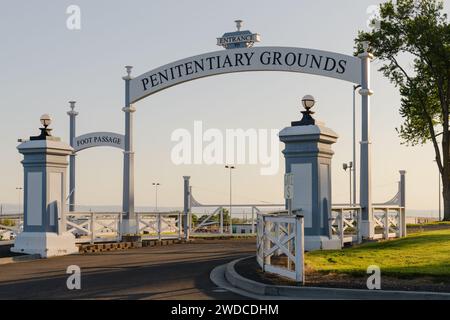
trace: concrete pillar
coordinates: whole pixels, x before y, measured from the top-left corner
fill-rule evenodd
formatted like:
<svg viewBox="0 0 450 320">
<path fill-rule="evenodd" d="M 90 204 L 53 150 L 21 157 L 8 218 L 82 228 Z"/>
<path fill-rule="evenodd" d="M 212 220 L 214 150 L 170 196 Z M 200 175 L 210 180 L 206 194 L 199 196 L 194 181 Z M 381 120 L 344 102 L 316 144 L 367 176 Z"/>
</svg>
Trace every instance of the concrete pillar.
<svg viewBox="0 0 450 320">
<path fill-rule="evenodd" d="M 133 139 L 133 113 L 137 110 L 130 104 L 130 89 L 131 71 L 132 67 L 126 65 L 127 75 L 122 78 L 125 82 L 125 106 L 122 110 L 125 114 L 125 141 L 123 183 L 123 203 L 122 207 L 123 217 L 122 234 L 135 234 L 138 232 L 137 219 L 135 212 L 134 201 L 134 162 Z"/>
<path fill-rule="evenodd" d="M 370 96 L 374 93 L 370 88 L 370 63 L 373 56 L 372 54 L 368 52 L 368 43 L 364 43 L 364 52 L 358 56 L 361 60 L 361 88 L 359 92 L 362 98 L 361 111 L 361 129 L 360 156 L 360 205 L 362 209 L 361 234 L 363 238 L 370 239 L 374 237 L 374 229 L 372 203 L 372 192 L 371 187 L 372 183 L 371 176 L 371 164 L 372 156 L 371 152 L 370 117 Z"/>
<path fill-rule="evenodd" d="M 284 153 L 286 173 L 293 173 L 293 191 L 292 208 L 294 212 L 300 209 L 299 214 L 304 215 L 305 250 L 330 249 L 341 249 L 339 238 L 332 239 L 329 228 L 329 221 L 331 214 L 332 199 L 331 194 L 331 164 L 333 153 L 331 146 L 337 141 L 338 135 L 333 131 L 311 117 L 313 112 L 308 109 L 302 112 L 304 118 L 300 121 L 292 122 L 292 126 L 284 128 L 279 134 L 280 140 L 285 143 Z"/>
<path fill-rule="evenodd" d="M 75 200 L 75 196 L 76 190 L 75 191 L 76 183 L 76 152 L 74 151 L 69 157 L 70 172 L 69 175 L 69 211 L 74 212 L 76 204 Z M 76 136 L 76 117 L 78 114 L 78 112 L 74 111 L 76 101 L 71 101 L 69 102 L 71 110 L 67 112 L 70 118 L 70 132 L 69 136 L 70 141 L 69 142 L 71 147 L 74 148 L 74 140 Z"/>
<path fill-rule="evenodd" d="M 51 136 L 51 129 L 47 128 L 51 121 L 47 114 L 40 118 L 45 127 L 41 129 L 41 135 L 33 137 L 28 141 L 21 143 L 17 148 L 24 157 L 22 162 L 24 170 L 24 231 L 18 235 L 11 250 L 13 252 L 32 254 L 39 254 L 44 258 L 54 256 L 70 254 L 78 252 L 73 234 L 66 231 L 65 215 L 66 183 L 67 156 L 72 154 L 73 149 L 59 138 Z"/>
</svg>

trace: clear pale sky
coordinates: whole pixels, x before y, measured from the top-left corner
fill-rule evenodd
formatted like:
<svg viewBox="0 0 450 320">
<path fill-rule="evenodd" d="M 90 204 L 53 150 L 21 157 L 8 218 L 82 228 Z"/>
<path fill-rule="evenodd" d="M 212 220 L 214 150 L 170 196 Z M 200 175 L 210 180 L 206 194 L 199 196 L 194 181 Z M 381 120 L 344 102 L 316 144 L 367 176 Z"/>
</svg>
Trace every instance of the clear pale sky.
<svg viewBox="0 0 450 320">
<path fill-rule="evenodd" d="M 68 142 L 68 100 L 77 100 L 78 134 L 94 131 L 123 132 L 124 124 L 123 104 L 124 96 L 123 81 L 124 65 L 134 65 L 133 75 L 137 75 L 164 64 L 186 57 L 217 50 L 216 39 L 225 32 L 235 30 L 234 19 L 244 19 L 244 28 L 261 34 L 262 42 L 258 45 L 305 47 L 352 54 L 354 39 L 359 29 L 367 29 L 368 7 L 380 3 L 372 0 L 213 1 L 209 0 L 195 1 L 63 1 L 3 1 L 0 16 L 0 65 L 1 114 L 0 119 L 0 203 L 18 203 L 18 194 L 15 188 L 23 184 L 21 156 L 16 150 L 17 138 L 38 134 L 40 114 L 49 113 L 53 118 L 54 134 Z M 256 72 L 225 75 L 198 80 L 180 85 L 152 96 L 137 103 L 135 117 L 136 206 L 154 206 L 154 192 L 151 182 L 161 182 L 158 201 L 160 206 L 182 206 L 182 175 L 190 175 L 196 198 L 203 202 L 228 202 L 228 172 L 220 165 L 173 165 L 170 160 L 170 152 L 175 143 L 170 140 L 171 133 L 179 127 L 192 131 L 194 120 L 202 120 L 205 127 L 223 130 L 230 128 L 283 128 L 299 118 L 300 98 L 306 94 L 313 94 L 317 100 L 315 117 L 340 134 L 333 161 L 333 202 L 346 202 L 348 198 L 348 174 L 342 170 L 342 163 L 352 160 L 352 85 L 342 81 L 309 75 L 271 72 Z M 376 202 L 388 201 L 396 192 L 400 169 L 407 170 L 407 207 L 421 210 L 438 209 L 438 174 L 431 145 L 420 147 L 402 146 L 394 128 L 402 124 L 398 111 L 400 101 L 398 91 L 378 72 L 379 62 L 373 64 L 372 88 L 375 93 L 372 100 L 373 196 Z M 77 203 L 87 205 L 117 205 L 121 203 L 123 154 L 117 149 L 97 148 L 84 151 L 77 156 Z M 241 165 L 234 172 L 234 199 L 238 202 L 282 202 L 284 163 L 280 153 L 280 169 L 278 175 L 261 177 L 259 165 Z M 66 9 L 71 3 L 81 7 L 81 30 L 71 31 L 66 28 Z"/>
</svg>

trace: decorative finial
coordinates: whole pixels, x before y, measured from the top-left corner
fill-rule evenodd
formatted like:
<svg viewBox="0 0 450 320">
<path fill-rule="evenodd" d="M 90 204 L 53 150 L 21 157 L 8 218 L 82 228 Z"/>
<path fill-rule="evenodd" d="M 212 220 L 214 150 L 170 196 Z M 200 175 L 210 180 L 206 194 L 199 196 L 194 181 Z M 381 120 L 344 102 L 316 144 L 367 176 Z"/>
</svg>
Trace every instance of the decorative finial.
<svg viewBox="0 0 450 320">
<path fill-rule="evenodd" d="M 133 67 L 134 66 L 125 66 L 128 78 L 129 77 L 131 76 L 131 71 Z"/>
<path fill-rule="evenodd" d="M 311 115 L 315 113 L 314 112 L 310 110 L 315 104 L 315 98 L 311 95 L 305 95 L 302 99 L 302 104 L 305 109 L 305 111 L 300 111 L 303 115 L 302 119 L 300 121 L 296 121 L 291 123 L 292 126 L 297 126 L 314 125 L 315 123 L 315 119 Z"/>
<path fill-rule="evenodd" d="M 74 110 L 76 101 L 69 101 L 70 107 L 73 112 Z"/>
<path fill-rule="evenodd" d="M 367 54 L 369 47 L 369 41 L 364 41 L 363 40 L 362 45 L 364 52 L 366 52 Z"/>
<path fill-rule="evenodd" d="M 243 20 L 235 20 L 237 31 L 241 31 L 242 26 L 243 24 Z"/>
</svg>

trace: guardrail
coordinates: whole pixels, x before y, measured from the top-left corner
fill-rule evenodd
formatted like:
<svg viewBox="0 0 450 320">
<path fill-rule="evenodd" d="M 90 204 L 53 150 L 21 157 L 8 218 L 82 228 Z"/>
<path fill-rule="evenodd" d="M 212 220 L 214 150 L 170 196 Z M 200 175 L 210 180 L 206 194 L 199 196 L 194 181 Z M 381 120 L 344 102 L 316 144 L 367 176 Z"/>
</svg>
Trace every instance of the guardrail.
<svg viewBox="0 0 450 320">
<path fill-rule="evenodd" d="M 303 216 L 299 215 L 287 215 L 257 214 L 257 261 L 263 271 L 286 277 L 302 283 L 304 282 L 304 229 Z"/>
</svg>

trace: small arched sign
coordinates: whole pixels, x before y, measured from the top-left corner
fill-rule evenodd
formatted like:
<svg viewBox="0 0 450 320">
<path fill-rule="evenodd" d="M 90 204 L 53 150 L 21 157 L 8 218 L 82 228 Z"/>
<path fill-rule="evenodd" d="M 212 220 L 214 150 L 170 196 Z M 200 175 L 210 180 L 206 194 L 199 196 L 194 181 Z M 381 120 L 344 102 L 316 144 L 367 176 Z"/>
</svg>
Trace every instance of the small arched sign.
<svg viewBox="0 0 450 320">
<path fill-rule="evenodd" d="M 125 142 L 124 135 L 119 134 L 110 132 L 93 132 L 91 133 L 85 134 L 74 138 L 73 145 L 74 150 L 77 152 L 88 148 L 104 146 L 109 147 L 113 147 L 118 148 L 124 150 L 125 148 Z"/>
</svg>

